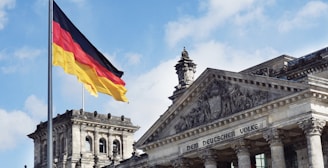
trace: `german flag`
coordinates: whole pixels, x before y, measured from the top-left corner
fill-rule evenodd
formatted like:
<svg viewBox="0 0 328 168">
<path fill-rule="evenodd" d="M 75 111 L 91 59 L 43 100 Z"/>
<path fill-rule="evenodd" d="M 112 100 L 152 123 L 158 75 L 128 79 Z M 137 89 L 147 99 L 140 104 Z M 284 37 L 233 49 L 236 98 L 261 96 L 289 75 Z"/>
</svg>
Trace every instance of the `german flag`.
<svg viewBox="0 0 328 168">
<path fill-rule="evenodd" d="M 53 50 L 53 64 L 62 67 L 66 73 L 71 74 L 76 76 L 80 82 L 84 83 L 85 87 L 92 95 L 97 96 L 98 91 L 112 96 L 115 100 L 127 102 L 127 98 L 125 96 L 126 91 L 125 82 L 121 79 L 123 72 L 117 69 L 107 60 L 105 56 L 94 47 L 89 41 L 73 24 L 54 1 L 53 8 L 53 40 L 52 44 Z"/>
</svg>

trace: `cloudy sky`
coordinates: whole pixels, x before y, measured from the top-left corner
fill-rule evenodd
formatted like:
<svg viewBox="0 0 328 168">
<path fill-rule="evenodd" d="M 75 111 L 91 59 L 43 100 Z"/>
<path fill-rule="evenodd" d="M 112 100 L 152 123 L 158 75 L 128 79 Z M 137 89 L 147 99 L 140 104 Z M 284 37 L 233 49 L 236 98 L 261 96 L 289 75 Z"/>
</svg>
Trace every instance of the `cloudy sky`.
<svg viewBox="0 0 328 168">
<path fill-rule="evenodd" d="M 97 99 L 85 92 L 85 110 L 91 112 L 96 110 L 100 113 L 108 113 L 119 116 L 123 115 L 132 119 L 133 123 L 141 127 L 135 135 L 136 141 L 151 126 L 168 107 L 172 103 L 168 98 L 173 92 L 178 80 L 174 67 L 180 57 L 184 45 L 197 66 L 196 78 L 208 67 L 232 71 L 239 71 L 283 54 L 299 57 L 328 46 L 328 1 L 304 0 L 193 0 L 164 0 L 160 1 L 146 0 L 139 1 L 129 0 L 57 0 L 56 2 L 79 29 L 117 68 L 125 72 L 123 79 L 126 83 L 127 93 L 129 104 L 115 101 L 107 95 L 100 95 Z M 40 121 L 47 121 L 47 54 L 48 0 L 0 0 L 0 128 L 1 132 L 0 145 L 0 161 L 1 167 L 8 167 L 19 168 L 24 166 L 33 167 L 33 140 L 29 139 L 26 135 L 33 132 Z M 65 74 L 60 67 L 53 67 L 53 101 L 54 115 L 64 113 L 66 109 L 80 109 L 82 105 L 82 85 L 78 83 L 76 77 Z"/>
</svg>

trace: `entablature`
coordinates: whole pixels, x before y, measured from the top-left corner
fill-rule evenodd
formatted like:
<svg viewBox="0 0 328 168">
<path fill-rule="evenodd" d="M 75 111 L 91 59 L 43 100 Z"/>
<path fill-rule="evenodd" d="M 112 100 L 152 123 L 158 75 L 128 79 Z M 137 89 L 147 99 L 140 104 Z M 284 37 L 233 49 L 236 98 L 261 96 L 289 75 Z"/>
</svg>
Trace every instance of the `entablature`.
<svg viewBox="0 0 328 168">
<path fill-rule="evenodd" d="M 223 131 L 228 128 L 238 127 L 240 124 L 251 123 L 258 120 L 265 121 L 264 125 L 268 126 L 277 125 L 268 121 L 268 116 L 275 113 L 280 110 L 278 108 L 283 108 L 292 104 L 295 104 L 306 99 L 310 99 L 321 102 L 328 103 L 328 93 L 312 89 L 307 89 L 302 91 L 270 102 L 260 106 L 255 107 L 251 109 L 246 110 L 214 121 L 210 123 L 199 126 L 161 139 L 152 140 L 153 137 L 156 136 L 156 132 L 150 137 L 148 142 L 147 140 L 144 144 L 136 146 L 146 152 L 150 150 L 172 144 L 179 144 L 194 138 L 196 137 L 200 137 L 200 135 L 210 134 L 214 132 L 218 132 Z M 300 111 L 299 115 L 302 116 L 302 113 L 308 113 L 308 111 Z M 298 124 L 296 119 L 294 124 Z M 288 124 L 292 124 L 290 122 L 286 121 Z M 285 124 L 280 124 L 281 126 L 285 126 Z"/>
</svg>

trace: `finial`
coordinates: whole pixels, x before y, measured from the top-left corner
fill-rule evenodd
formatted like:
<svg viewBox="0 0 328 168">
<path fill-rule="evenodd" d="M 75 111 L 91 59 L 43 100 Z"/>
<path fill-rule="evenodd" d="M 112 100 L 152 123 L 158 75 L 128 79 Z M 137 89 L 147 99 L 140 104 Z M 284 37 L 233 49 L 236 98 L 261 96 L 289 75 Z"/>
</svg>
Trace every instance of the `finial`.
<svg viewBox="0 0 328 168">
<path fill-rule="evenodd" d="M 186 50 L 185 45 L 181 54 L 182 58 L 189 58 L 189 55 L 187 51 Z"/>
</svg>

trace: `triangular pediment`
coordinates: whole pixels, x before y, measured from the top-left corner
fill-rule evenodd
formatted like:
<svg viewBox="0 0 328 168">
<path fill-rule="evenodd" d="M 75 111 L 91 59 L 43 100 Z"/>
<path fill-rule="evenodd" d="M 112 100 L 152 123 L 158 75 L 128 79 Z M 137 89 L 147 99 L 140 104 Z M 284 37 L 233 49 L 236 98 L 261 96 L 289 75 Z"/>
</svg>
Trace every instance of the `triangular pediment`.
<svg viewBox="0 0 328 168">
<path fill-rule="evenodd" d="M 194 128 L 210 123 L 246 110 L 258 107 L 269 102 L 305 89 L 307 85 L 280 79 L 261 76 L 211 69 L 207 69 L 197 79 L 169 108 L 155 123 L 137 143 L 137 145 L 144 145 L 151 142 L 169 137 Z"/>
</svg>

